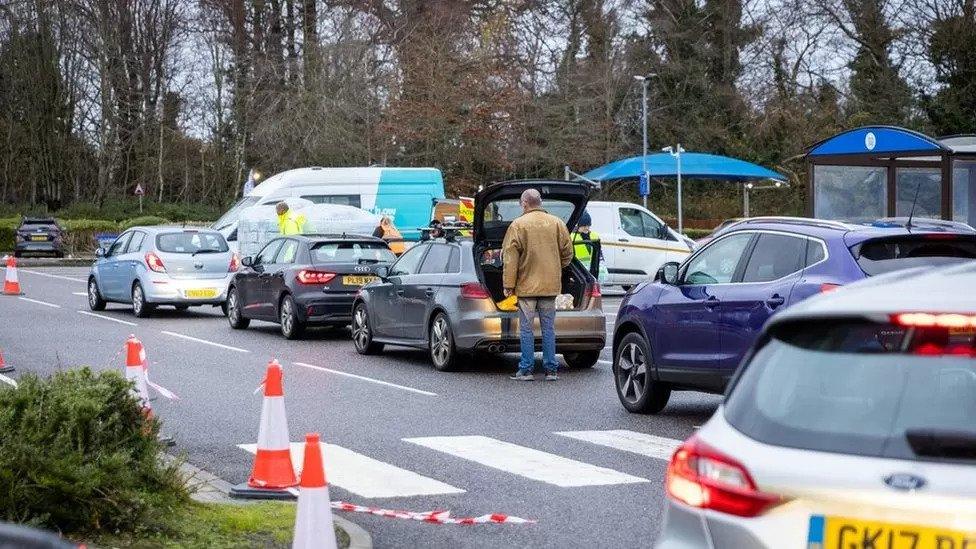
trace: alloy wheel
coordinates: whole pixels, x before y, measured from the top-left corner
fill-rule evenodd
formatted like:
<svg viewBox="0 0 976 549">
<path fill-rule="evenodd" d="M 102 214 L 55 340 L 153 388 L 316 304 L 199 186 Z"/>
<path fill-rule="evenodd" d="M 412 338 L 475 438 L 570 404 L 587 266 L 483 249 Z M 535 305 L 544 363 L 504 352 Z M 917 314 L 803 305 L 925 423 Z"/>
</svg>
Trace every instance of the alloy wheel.
<svg viewBox="0 0 976 549">
<path fill-rule="evenodd" d="M 353 325 L 353 335 L 355 343 L 359 349 L 365 349 L 369 344 L 370 335 L 369 332 L 368 322 L 365 309 L 360 307 L 355 310 Z"/>
<path fill-rule="evenodd" d="M 642 397 L 646 388 L 648 371 L 645 354 L 639 345 L 634 342 L 630 342 L 624 348 L 619 357 L 617 374 L 618 378 L 618 385 L 622 398 L 628 402 L 636 404 Z"/>
<path fill-rule="evenodd" d="M 90 307 L 94 309 L 98 306 L 98 302 L 97 285 L 94 279 L 89 281 L 88 288 L 88 299 Z"/>
<path fill-rule="evenodd" d="M 282 331 L 286 334 L 290 334 L 294 327 L 294 312 L 292 308 L 292 303 L 290 299 L 286 299 L 282 301 L 281 320 Z"/>
<path fill-rule="evenodd" d="M 235 321 L 239 319 L 238 301 L 237 292 L 236 290 L 232 290 L 228 296 L 227 303 L 227 313 L 229 317 L 235 320 Z"/>
<path fill-rule="evenodd" d="M 132 299 L 133 312 L 138 316 L 140 315 L 144 306 L 144 298 L 141 286 L 137 285 L 133 288 Z"/>
<path fill-rule="evenodd" d="M 430 343 L 431 349 L 431 355 L 433 360 L 437 366 L 443 366 L 449 361 L 452 345 L 449 330 L 446 320 L 441 316 L 436 319 L 431 328 L 431 339 Z"/>
</svg>

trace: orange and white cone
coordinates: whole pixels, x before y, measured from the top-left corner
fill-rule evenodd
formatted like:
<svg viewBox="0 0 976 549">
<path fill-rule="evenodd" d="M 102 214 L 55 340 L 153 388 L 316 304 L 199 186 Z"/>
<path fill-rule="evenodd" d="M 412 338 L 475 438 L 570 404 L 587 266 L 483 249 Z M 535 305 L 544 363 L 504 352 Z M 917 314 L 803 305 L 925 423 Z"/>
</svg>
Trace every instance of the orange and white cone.
<svg viewBox="0 0 976 549">
<path fill-rule="evenodd" d="M 126 379 L 133 381 L 133 394 L 140 402 L 147 416 L 151 417 L 152 413 L 148 390 L 147 367 L 147 359 L 145 349 L 141 342 L 134 335 L 130 335 L 125 343 L 126 356 L 125 373 Z"/>
<path fill-rule="evenodd" d="M 264 396 L 255 458 L 251 474 L 245 486 L 241 485 L 233 487 L 229 495 L 235 497 L 248 498 L 293 499 L 295 494 L 287 489 L 298 484 L 291 457 L 290 442 L 284 400 L 282 368 L 276 360 L 272 360 L 268 365 L 264 382 Z"/>
<path fill-rule="evenodd" d="M 337 543 L 334 530 L 330 495 L 324 467 L 319 434 L 306 434 L 304 450 L 304 462 L 300 484 L 292 549 L 337 549 Z"/>
<path fill-rule="evenodd" d="M 0 349 L 0 373 L 6 373 L 14 371 L 14 367 L 6 364 L 3 356 L 2 349 Z"/>
<path fill-rule="evenodd" d="M 17 273 L 16 258 L 11 255 L 6 257 L 6 265 L 3 292 L 4 295 L 22 295 L 22 293 Z"/>
</svg>

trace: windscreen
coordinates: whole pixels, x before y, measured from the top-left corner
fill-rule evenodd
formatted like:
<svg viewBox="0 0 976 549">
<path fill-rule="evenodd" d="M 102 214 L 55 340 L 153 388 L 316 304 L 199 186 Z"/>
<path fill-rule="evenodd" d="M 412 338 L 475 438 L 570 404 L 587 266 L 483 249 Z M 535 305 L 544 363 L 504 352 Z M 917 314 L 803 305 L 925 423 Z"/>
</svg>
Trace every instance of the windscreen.
<svg viewBox="0 0 976 549">
<path fill-rule="evenodd" d="M 851 250 L 860 267 L 867 275 L 872 276 L 907 268 L 948 264 L 976 258 L 976 235 L 937 233 L 929 234 L 909 235 L 872 239 L 855 246 Z"/>
<path fill-rule="evenodd" d="M 24 230 L 51 229 L 58 229 L 55 220 L 35 219 L 25 219 L 21 225 L 21 229 Z"/>
<path fill-rule="evenodd" d="M 774 329 L 768 341 L 753 356 L 727 398 L 725 418 L 737 429 L 760 442 L 803 449 L 905 459 L 940 459 L 949 454 L 938 451 L 940 436 L 949 445 L 969 440 L 969 451 L 976 450 L 976 328 L 911 327 L 855 320 L 831 319 L 784 324 Z M 909 440 L 912 435 L 934 437 L 935 443 L 927 448 L 913 447 Z"/>
<path fill-rule="evenodd" d="M 316 244 L 310 249 L 312 264 L 374 262 L 381 262 L 392 263 L 397 258 L 385 243 L 373 242 L 328 242 Z"/>
<path fill-rule="evenodd" d="M 227 252 L 229 248 L 223 236 L 218 233 L 191 231 L 178 232 L 161 234 L 156 237 L 156 247 L 160 252 L 183 254 L 208 253 L 218 253 Z"/>
</svg>

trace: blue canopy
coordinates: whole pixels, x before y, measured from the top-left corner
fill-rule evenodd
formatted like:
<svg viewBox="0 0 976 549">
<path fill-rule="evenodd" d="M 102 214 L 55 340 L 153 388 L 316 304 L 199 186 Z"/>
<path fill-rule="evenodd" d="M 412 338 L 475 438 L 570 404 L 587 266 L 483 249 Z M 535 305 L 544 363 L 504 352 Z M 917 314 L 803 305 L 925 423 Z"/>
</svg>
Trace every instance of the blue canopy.
<svg viewBox="0 0 976 549">
<path fill-rule="evenodd" d="M 694 178 L 742 181 L 770 179 L 784 182 L 788 179 L 781 174 L 758 165 L 734 158 L 710 154 L 685 152 L 681 154 L 681 174 L 683 178 Z M 646 157 L 646 167 L 651 177 L 664 178 L 672 178 L 677 176 L 677 159 L 668 153 L 657 153 L 645 156 L 637 156 L 616 161 L 586 172 L 583 176 L 591 180 L 600 181 L 638 177 L 644 172 L 644 160 Z"/>
<path fill-rule="evenodd" d="M 867 126 L 843 132 L 816 144 L 811 147 L 808 153 L 808 157 L 861 154 L 897 154 L 920 153 L 942 154 L 951 150 L 938 141 L 918 132 L 902 128 L 885 126 Z"/>
</svg>

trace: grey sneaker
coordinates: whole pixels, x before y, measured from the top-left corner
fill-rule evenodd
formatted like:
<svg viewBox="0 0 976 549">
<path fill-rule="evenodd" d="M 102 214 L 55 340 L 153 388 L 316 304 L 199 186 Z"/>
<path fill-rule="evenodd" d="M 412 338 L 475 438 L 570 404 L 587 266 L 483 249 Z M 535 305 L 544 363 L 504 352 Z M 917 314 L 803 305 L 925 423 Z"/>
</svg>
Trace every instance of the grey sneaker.
<svg viewBox="0 0 976 549">
<path fill-rule="evenodd" d="M 554 381 L 559 379 L 559 378 L 556 372 L 547 372 L 545 376 L 545 381 Z"/>
<path fill-rule="evenodd" d="M 523 373 L 520 371 L 510 376 L 510 379 L 518 381 L 533 381 L 534 377 L 532 373 Z"/>
</svg>

